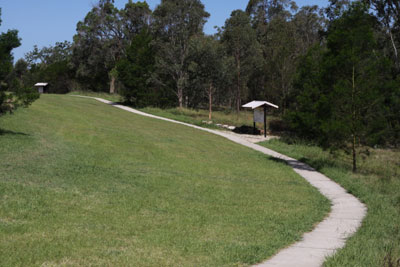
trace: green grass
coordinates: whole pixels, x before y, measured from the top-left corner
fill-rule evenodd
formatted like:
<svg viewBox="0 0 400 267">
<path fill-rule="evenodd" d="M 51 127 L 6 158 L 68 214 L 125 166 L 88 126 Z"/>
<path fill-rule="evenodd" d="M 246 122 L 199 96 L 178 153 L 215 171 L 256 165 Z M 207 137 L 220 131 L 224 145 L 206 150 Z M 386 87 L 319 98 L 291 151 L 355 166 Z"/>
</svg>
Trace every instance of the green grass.
<svg viewBox="0 0 400 267">
<path fill-rule="evenodd" d="M 215 124 L 220 124 L 234 126 L 240 126 L 245 125 L 252 126 L 253 117 L 253 113 L 249 111 L 241 111 L 238 116 L 236 112 L 228 110 L 226 111 L 214 111 L 212 119 L 213 124 L 211 125 L 204 122 L 209 120 L 209 115 L 208 110 L 200 109 L 197 110 L 184 108 L 174 108 L 164 109 L 147 107 L 140 110 L 142 111 L 151 114 L 168 118 L 200 126 L 215 128 Z"/>
<path fill-rule="evenodd" d="M 164 109 L 152 107 L 140 108 L 140 110 L 147 113 L 167 118 L 208 128 L 219 129 L 216 124 L 226 125 L 239 127 L 244 125 L 253 127 L 253 111 L 243 110 L 238 114 L 234 111 L 228 109 L 224 111 L 219 110 L 212 113 L 212 124 L 208 124 L 209 118 L 209 111 L 204 109 L 174 108 L 168 108 Z M 117 94 L 112 94 L 101 92 L 79 91 L 75 91 L 68 94 L 71 95 L 78 95 L 103 98 L 110 101 L 117 102 L 121 102 L 121 96 Z M 277 118 L 276 116 L 269 115 L 267 121 L 268 123 Z M 263 124 L 257 124 L 261 130 Z"/>
<path fill-rule="evenodd" d="M 0 266 L 92 265 L 113 266 L 245 266 L 262 261 L 297 240 L 326 216 L 330 208 L 328 201 L 286 165 L 276 162 L 261 154 L 213 135 L 183 126 L 138 116 L 92 100 L 67 96 L 44 95 L 28 109 L 20 109 L 13 115 L 0 117 Z"/>
<path fill-rule="evenodd" d="M 116 102 L 116 103 L 121 101 L 121 96 L 118 94 L 111 94 L 103 92 L 99 92 L 83 91 L 74 91 L 67 94 L 70 95 L 77 95 L 93 97 L 102 98 L 111 101 Z"/>
<path fill-rule="evenodd" d="M 177 108 L 164 109 L 148 107 L 140 110 L 142 111 L 151 114 L 164 117 L 171 119 L 204 127 L 222 129 L 215 124 L 219 124 L 233 126 L 237 127 L 244 126 L 249 126 L 253 127 L 253 111 L 245 110 L 241 110 L 238 117 L 236 112 L 231 110 L 221 111 L 213 111 L 212 125 L 207 123 L 208 119 L 208 110 L 200 109 L 197 110 L 182 108 L 183 109 Z M 270 130 L 270 121 L 279 119 L 279 117 L 271 115 L 267 115 L 267 126 Z M 257 128 L 262 129 L 263 127 L 263 123 L 257 123 Z"/>
<path fill-rule="evenodd" d="M 394 262 L 400 259 L 400 150 L 393 150 L 371 149 L 369 157 L 359 156 L 359 173 L 353 174 L 351 170 L 351 156 L 344 153 L 332 154 L 317 147 L 299 143 L 290 145 L 278 140 L 273 140 L 261 144 L 267 147 L 298 159 L 309 164 L 332 179 L 340 184 L 368 206 L 368 213 L 360 229 L 348 242 L 345 248 L 339 251 L 335 256 L 328 259 L 324 266 L 393 266 L 397 266 Z M 394 265 L 389 265 L 390 261 Z"/>
</svg>

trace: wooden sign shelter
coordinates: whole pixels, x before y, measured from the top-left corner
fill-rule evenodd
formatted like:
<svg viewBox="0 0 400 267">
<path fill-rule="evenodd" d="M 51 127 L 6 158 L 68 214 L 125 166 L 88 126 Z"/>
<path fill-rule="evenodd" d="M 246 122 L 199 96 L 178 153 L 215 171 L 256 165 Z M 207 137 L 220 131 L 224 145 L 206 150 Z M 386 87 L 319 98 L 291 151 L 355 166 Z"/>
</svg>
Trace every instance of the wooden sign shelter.
<svg viewBox="0 0 400 267">
<path fill-rule="evenodd" d="M 244 108 L 250 108 L 255 111 L 254 112 L 254 130 L 255 132 L 257 122 L 265 124 L 264 125 L 264 136 L 266 137 L 267 122 L 266 117 L 266 111 L 268 106 L 273 107 L 277 109 L 279 108 L 278 106 L 273 104 L 266 101 L 253 101 L 241 106 Z"/>
<path fill-rule="evenodd" d="M 34 85 L 37 89 L 38 87 L 38 92 L 41 94 L 45 93 L 45 90 L 48 85 L 48 83 L 43 83 L 43 82 L 41 83 L 37 83 Z"/>
</svg>

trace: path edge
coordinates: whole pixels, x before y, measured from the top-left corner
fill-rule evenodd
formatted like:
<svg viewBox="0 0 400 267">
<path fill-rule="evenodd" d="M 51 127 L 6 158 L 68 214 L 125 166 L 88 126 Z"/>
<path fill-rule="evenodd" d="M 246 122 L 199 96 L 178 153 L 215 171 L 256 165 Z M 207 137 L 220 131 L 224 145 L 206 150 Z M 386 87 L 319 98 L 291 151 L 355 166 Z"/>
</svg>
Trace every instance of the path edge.
<svg viewBox="0 0 400 267">
<path fill-rule="evenodd" d="M 367 206 L 354 196 L 350 194 L 341 186 L 316 170 L 304 163 L 272 150 L 223 132 L 202 127 L 154 115 L 142 112 L 101 98 L 77 95 L 69 95 L 73 97 L 89 98 L 135 114 L 186 126 L 217 135 L 267 155 L 284 161 L 293 168 L 293 170 L 306 180 L 331 202 L 331 211 L 327 217 L 321 222 L 310 232 L 304 234 L 301 240 L 279 251 L 273 256 L 262 263 L 253 266 L 262 267 L 285 267 L 289 266 L 306 267 L 317 267 L 322 266 L 326 258 L 334 255 L 337 251 L 345 246 L 346 240 L 356 233 L 367 213 Z"/>
</svg>

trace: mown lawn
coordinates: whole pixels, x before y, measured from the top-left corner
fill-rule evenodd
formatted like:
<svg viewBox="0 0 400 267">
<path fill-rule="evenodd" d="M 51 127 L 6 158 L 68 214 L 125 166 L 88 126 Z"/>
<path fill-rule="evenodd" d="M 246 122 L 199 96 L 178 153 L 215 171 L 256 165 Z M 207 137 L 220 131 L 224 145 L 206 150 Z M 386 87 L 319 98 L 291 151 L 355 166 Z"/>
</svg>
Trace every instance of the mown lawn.
<svg viewBox="0 0 400 267">
<path fill-rule="evenodd" d="M 67 94 L 72 96 L 75 95 L 87 96 L 92 97 L 102 98 L 111 101 L 116 102 L 120 102 L 122 99 L 120 95 L 118 94 L 111 94 L 103 92 L 99 92 L 83 91 L 73 91 Z"/>
<path fill-rule="evenodd" d="M 249 126 L 253 127 L 253 111 L 247 110 L 243 110 L 238 114 L 233 110 L 225 109 L 227 110 L 214 110 L 212 114 L 212 124 L 208 124 L 209 118 L 209 113 L 208 109 L 196 109 L 198 110 L 187 108 L 168 108 L 164 109 L 152 107 L 147 107 L 145 108 L 140 108 L 141 111 L 151 114 L 171 119 L 204 127 L 216 129 L 221 129 L 215 125 L 218 124 L 226 125 L 238 127 L 243 126 Z M 71 95 L 80 95 L 92 97 L 97 97 L 116 102 L 122 101 L 121 95 L 115 94 L 111 94 L 99 92 L 81 91 L 75 91 L 68 94 Z M 268 123 L 277 118 L 276 116 L 269 115 L 267 121 Z M 262 123 L 257 125 L 262 129 Z"/>
<path fill-rule="evenodd" d="M 261 144 L 267 147 L 298 159 L 309 164 L 340 184 L 350 192 L 368 205 L 368 213 L 360 229 L 348 242 L 345 248 L 341 250 L 333 257 L 329 258 L 324 265 L 328 267 L 355 266 L 372 266 L 395 267 L 400 266 L 400 150 L 369 149 L 370 156 L 359 156 L 359 173 L 353 174 L 351 170 L 351 156 L 343 153 L 332 154 L 317 147 L 300 143 L 290 144 L 277 140 L 273 140 Z"/>
<path fill-rule="evenodd" d="M 94 265 L 111 266 L 244 266 L 262 261 L 298 239 L 326 216 L 330 208 L 328 201 L 286 165 L 276 162 L 261 154 L 230 142 L 220 137 L 182 126 L 138 116 L 92 100 L 68 96 L 44 95 L 28 109 L 22 109 L 11 115 L 0 117 L 0 266 Z"/>
<path fill-rule="evenodd" d="M 210 126 L 207 122 L 209 121 L 209 114 L 208 110 L 200 109 L 197 110 L 185 108 L 174 108 L 164 109 L 148 107 L 140 110 L 142 111 L 151 114 L 168 118 L 204 127 L 219 128 L 214 125 L 219 124 L 239 127 L 244 125 L 253 127 L 253 112 L 249 111 L 242 111 L 238 114 L 234 111 L 229 110 L 223 111 L 214 111 L 212 117 L 212 123 Z"/>
</svg>

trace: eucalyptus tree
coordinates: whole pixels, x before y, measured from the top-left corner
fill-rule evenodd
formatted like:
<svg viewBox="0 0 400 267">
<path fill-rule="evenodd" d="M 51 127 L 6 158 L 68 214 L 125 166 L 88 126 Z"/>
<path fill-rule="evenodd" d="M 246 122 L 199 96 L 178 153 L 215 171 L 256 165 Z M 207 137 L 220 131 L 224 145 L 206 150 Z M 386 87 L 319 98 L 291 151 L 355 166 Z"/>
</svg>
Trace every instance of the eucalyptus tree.
<svg viewBox="0 0 400 267">
<path fill-rule="evenodd" d="M 391 48 L 392 53 L 398 73 L 400 73 L 400 57 L 399 53 L 400 41 L 400 2 L 397 0 L 363 0 L 370 5 L 375 11 L 377 17 L 383 26 L 389 43 Z"/>
<path fill-rule="evenodd" d="M 327 33 L 327 45 L 326 50 L 320 47 L 310 51 L 299 66 L 297 86 L 301 87 L 296 107 L 292 107 L 289 117 L 296 131 L 302 133 L 328 147 L 350 149 L 353 161 L 353 171 L 357 172 L 357 160 L 358 148 L 360 144 L 367 144 L 373 133 L 372 127 L 385 122 L 385 95 L 390 94 L 397 88 L 393 83 L 390 71 L 390 63 L 378 49 L 378 45 L 374 33 L 376 25 L 376 19 L 368 13 L 368 8 L 359 2 L 355 2 L 345 9 L 340 17 L 331 21 Z"/>
<path fill-rule="evenodd" d="M 400 70 L 400 14 L 400 2 L 396 0 L 363 0 L 370 4 L 374 11 L 374 14 L 378 19 L 383 30 L 382 31 L 386 37 L 386 40 L 384 48 L 387 53 L 394 62 L 397 85 L 396 89 L 386 95 L 385 102 L 385 118 L 387 122 L 387 127 L 384 138 L 387 143 L 396 146 L 400 146 Z M 382 130 L 378 132 L 381 134 Z"/>
<path fill-rule="evenodd" d="M 7 75 L 11 72 L 13 65 L 13 59 L 12 50 L 20 46 L 21 44 L 20 38 L 18 36 L 18 31 L 16 30 L 9 30 L 5 33 L 1 33 L 0 36 L 0 88 L 4 87 L 3 83 Z M 0 26 L 1 24 L 1 9 L 0 7 Z"/>
<path fill-rule="evenodd" d="M 105 90 L 104 86 L 109 80 L 109 92 L 114 94 L 117 73 L 115 67 L 116 63 L 125 55 L 126 49 L 133 37 L 143 29 L 149 26 L 151 11 L 146 2 L 140 2 L 134 3 L 129 0 L 124 9 L 120 10 L 114 6 L 114 0 L 100 0 L 85 17 L 85 19 L 77 24 L 77 33 L 74 37 L 73 54 L 73 64 L 77 71 L 77 76 L 83 84 L 90 86 L 94 90 Z"/>
<path fill-rule="evenodd" d="M 310 47 L 319 41 L 320 33 L 324 26 L 323 16 L 321 10 L 316 6 L 307 6 L 303 7 L 299 10 L 295 2 L 288 0 L 250 0 L 247 7 L 246 11 L 252 19 L 252 26 L 256 31 L 258 40 L 261 46 L 263 53 L 264 63 L 262 71 L 254 73 L 251 79 L 250 91 L 254 97 L 260 97 L 276 103 L 281 106 L 280 110 L 283 114 L 290 101 L 289 100 L 293 87 L 293 81 L 299 57 L 305 54 Z"/>
<path fill-rule="evenodd" d="M 118 76 L 124 86 L 121 90 L 120 94 L 121 94 L 126 102 L 137 107 L 140 107 L 150 105 L 155 105 L 157 101 L 154 96 L 151 84 L 151 77 L 154 71 L 155 65 L 155 50 L 152 41 L 153 39 L 148 30 L 143 30 L 133 38 L 130 45 L 127 50 L 126 56 L 117 63 Z"/>
<path fill-rule="evenodd" d="M 326 7 L 325 12 L 327 16 L 330 21 L 333 21 L 341 17 L 345 11 L 349 8 L 352 1 L 353 0 L 329 0 L 329 5 Z"/>
<path fill-rule="evenodd" d="M 365 141 L 368 135 L 370 126 L 373 122 L 384 119 L 379 111 L 384 99 L 383 96 L 392 89 L 390 84 L 391 76 L 387 59 L 382 56 L 378 49 L 377 42 L 374 36 L 374 29 L 377 25 L 374 17 L 368 14 L 368 6 L 355 2 L 343 14 L 339 19 L 333 22 L 328 31 L 328 38 L 327 42 L 328 50 L 325 60 L 324 75 L 327 88 L 331 87 L 331 91 L 326 94 L 330 102 L 330 119 L 324 122 L 322 126 L 330 144 L 340 146 L 351 142 L 351 147 L 353 162 L 353 172 L 357 171 L 357 148 L 360 143 Z"/>
<path fill-rule="evenodd" d="M 315 45 L 323 42 L 322 34 L 326 29 L 327 25 L 327 21 L 324 15 L 324 9 L 320 8 L 316 5 L 311 6 L 304 6 L 295 13 L 291 21 L 294 25 L 295 30 L 296 46 L 299 54 L 305 55 L 310 48 Z"/>
<path fill-rule="evenodd" d="M 28 66 L 28 71 L 21 80 L 22 83 L 27 86 L 32 86 L 39 81 L 44 81 L 50 83 L 49 92 L 54 93 L 66 93 L 72 90 L 75 84 L 75 73 L 70 63 L 72 55 L 72 44 L 67 41 L 62 42 L 58 42 L 53 46 L 44 47 L 40 49 L 35 45 L 33 50 L 25 54 L 25 61 Z"/>
<path fill-rule="evenodd" d="M 288 8 L 294 9 L 297 8 L 294 1 L 286 0 L 249 0 L 246 10 L 250 17 L 251 17 L 252 25 L 256 32 L 258 40 L 261 46 L 263 53 L 264 63 L 263 68 L 259 71 L 254 72 L 250 80 L 249 88 L 250 94 L 253 98 L 261 98 L 276 102 L 276 97 L 273 95 L 280 95 L 271 91 L 271 85 L 269 85 L 267 80 L 271 80 L 270 67 L 270 61 L 269 63 L 270 56 L 268 53 L 268 45 L 273 38 L 270 34 L 271 32 L 269 28 L 272 20 L 283 13 L 287 13 Z"/>
<path fill-rule="evenodd" d="M 21 87 L 13 88 L 9 84 L 5 84 L 6 80 L 12 71 L 13 69 L 13 57 L 12 50 L 20 46 L 21 42 L 18 36 L 18 30 L 9 30 L 5 33 L 0 33 L 0 116 L 8 112 L 12 113 L 14 110 L 20 106 L 27 106 L 37 99 L 39 95 L 35 91 L 30 88 L 25 88 Z M 0 26 L 1 24 L 1 9 L 0 7 Z"/>
<path fill-rule="evenodd" d="M 203 102 L 204 99 L 207 99 L 209 114 L 209 120 L 212 120 L 213 105 L 215 102 L 216 95 L 224 90 L 231 79 L 229 70 L 231 66 L 229 58 L 226 56 L 224 48 L 216 37 L 217 36 L 201 36 L 191 39 L 190 46 L 191 50 L 189 60 L 190 60 L 189 69 L 189 84 L 192 89 L 194 88 L 192 95 L 193 103 L 193 107 Z"/>
<path fill-rule="evenodd" d="M 172 89 L 176 96 L 178 101 L 179 107 L 183 107 L 186 94 L 187 85 L 189 77 L 188 74 L 188 59 L 190 52 L 190 40 L 195 36 L 203 35 L 203 28 L 209 15 L 205 10 L 203 5 L 200 0 L 162 0 L 154 12 L 154 22 L 153 27 L 156 40 L 157 55 L 156 60 L 157 74 L 154 78 L 159 86 L 170 87 L 169 80 L 173 80 Z"/>
<path fill-rule="evenodd" d="M 152 12 L 149 6 L 146 1 L 140 2 L 142 1 L 133 2 L 130 0 L 126 4 L 124 8 L 120 10 L 120 15 L 121 17 L 124 36 L 124 39 L 130 44 L 136 36 L 140 34 L 144 31 L 148 31 L 152 23 Z"/>
<path fill-rule="evenodd" d="M 281 106 L 280 110 L 284 114 L 291 101 L 291 96 L 293 93 L 293 83 L 298 65 L 299 60 L 312 46 L 321 44 L 321 33 L 325 28 L 325 21 L 322 15 L 322 11 L 316 6 L 305 6 L 293 14 L 286 12 L 272 19 L 268 25 L 268 41 L 265 45 L 267 69 L 268 74 L 266 84 L 269 91 L 270 89 L 269 97 Z"/>
<path fill-rule="evenodd" d="M 284 12 L 289 8 L 293 10 L 297 9 L 296 2 L 291 0 L 249 0 L 248 4 L 246 8 L 246 12 L 253 18 L 253 24 L 255 20 L 258 23 L 267 23 L 277 15 L 279 15 Z"/>
<path fill-rule="evenodd" d="M 256 32 L 252 27 L 249 15 L 245 12 L 241 10 L 234 10 L 232 13 L 230 18 L 226 20 L 223 30 L 221 38 L 222 43 L 224 44 L 228 55 L 233 57 L 234 61 L 234 67 L 232 71 L 234 75 L 236 111 L 239 113 L 242 99 L 246 98 L 248 93 L 248 89 L 247 85 L 252 74 L 256 70 L 262 68 L 262 52 L 259 44 L 257 40 Z"/>
</svg>

